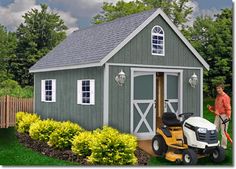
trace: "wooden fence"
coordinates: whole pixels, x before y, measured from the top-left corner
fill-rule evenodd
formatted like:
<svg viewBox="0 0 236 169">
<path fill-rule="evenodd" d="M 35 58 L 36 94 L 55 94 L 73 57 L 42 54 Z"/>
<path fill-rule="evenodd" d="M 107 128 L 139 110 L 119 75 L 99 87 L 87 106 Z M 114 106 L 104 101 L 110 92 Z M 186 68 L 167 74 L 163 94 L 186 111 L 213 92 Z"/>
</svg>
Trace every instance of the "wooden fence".
<svg viewBox="0 0 236 169">
<path fill-rule="evenodd" d="M 0 98 L 0 128 L 6 128 L 10 127 L 15 126 L 16 118 L 16 114 L 18 111 L 29 112 L 29 113 L 33 112 L 33 98 L 26 99 L 24 98 L 19 98 L 8 96 L 3 96 L 1 97 Z"/>
</svg>

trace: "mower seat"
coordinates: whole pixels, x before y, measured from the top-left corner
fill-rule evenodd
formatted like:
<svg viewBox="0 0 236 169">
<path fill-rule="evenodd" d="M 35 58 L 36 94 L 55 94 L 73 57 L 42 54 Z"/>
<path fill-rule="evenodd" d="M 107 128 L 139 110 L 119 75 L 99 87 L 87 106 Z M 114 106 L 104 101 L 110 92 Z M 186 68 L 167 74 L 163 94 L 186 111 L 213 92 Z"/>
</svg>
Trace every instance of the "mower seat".
<svg viewBox="0 0 236 169">
<path fill-rule="evenodd" d="M 182 124 L 180 120 L 178 120 L 176 114 L 175 114 L 171 112 L 164 112 L 162 118 L 162 120 L 163 124 L 169 127 L 180 126 L 182 126 Z"/>
</svg>

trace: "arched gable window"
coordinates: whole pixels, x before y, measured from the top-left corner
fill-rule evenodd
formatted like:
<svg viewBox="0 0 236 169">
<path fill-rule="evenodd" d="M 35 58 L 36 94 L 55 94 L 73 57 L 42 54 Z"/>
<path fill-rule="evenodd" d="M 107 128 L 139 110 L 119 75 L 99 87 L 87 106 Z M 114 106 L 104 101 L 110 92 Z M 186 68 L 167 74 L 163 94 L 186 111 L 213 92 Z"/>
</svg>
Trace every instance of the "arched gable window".
<svg viewBox="0 0 236 169">
<path fill-rule="evenodd" d="M 165 51 L 164 40 L 164 33 L 163 29 L 159 26 L 154 26 L 152 29 L 152 55 L 157 55 L 164 56 Z"/>
</svg>

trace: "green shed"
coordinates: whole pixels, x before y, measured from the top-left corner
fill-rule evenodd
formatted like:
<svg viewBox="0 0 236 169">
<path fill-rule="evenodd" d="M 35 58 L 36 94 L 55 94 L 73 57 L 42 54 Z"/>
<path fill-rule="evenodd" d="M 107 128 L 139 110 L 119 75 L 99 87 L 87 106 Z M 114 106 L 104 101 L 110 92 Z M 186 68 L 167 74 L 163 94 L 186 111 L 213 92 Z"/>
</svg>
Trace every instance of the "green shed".
<svg viewBox="0 0 236 169">
<path fill-rule="evenodd" d="M 58 120 L 70 120 L 79 124 L 86 129 L 90 130 L 107 125 L 111 126 L 118 129 L 123 132 L 132 133 L 136 135 L 139 139 L 149 139 L 153 137 L 157 127 L 161 125 L 161 117 L 164 112 L 171 112 L 175 113 L 192 112 L 197 116 L 202 116 L 203 112 L 203 69 L 209 69 L 209 65 L 205 61 L 186 39 L 161 9 L 156 9 L 121 18 L 107 23 L 96 25 L 76 31 L 69 35 L 66 39 L 30 68 L 30 72 L 34 74 L 34 111 L 42 116 L 42 118 L 52 118 Z"/>
</svg>

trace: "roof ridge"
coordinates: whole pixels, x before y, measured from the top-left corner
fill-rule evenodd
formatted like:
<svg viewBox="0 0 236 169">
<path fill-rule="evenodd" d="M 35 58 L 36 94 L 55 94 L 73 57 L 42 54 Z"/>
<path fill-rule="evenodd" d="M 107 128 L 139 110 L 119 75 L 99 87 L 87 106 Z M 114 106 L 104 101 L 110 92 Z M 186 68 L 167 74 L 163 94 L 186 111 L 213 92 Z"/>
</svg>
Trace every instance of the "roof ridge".
<svg viewBox="0 0 236 169">
<path fill-rule="evenodd" d="M 155 9 L 147 10 L 137 13 L 134 13 L 129 15 L 114 19 L 114 20 L 107 22 L 106 22 L 99 24 L 94 24 L 85 28 L 79 29 L 74 31 L 73 33 L 78 32 L 80 32 L 86 30 L 91 29 L 95 27 L 104 26 L 102 25 L 110 24 L 116 22 L 121 21 L 125 19 L 127 19 L 131 17 L 133 17 L 137 15 L 142 15 L 140 14 L 147 13 L 153 11 L 153 12 L 157 10 L 159 8 L 153 8 Z"/>
</svg>

